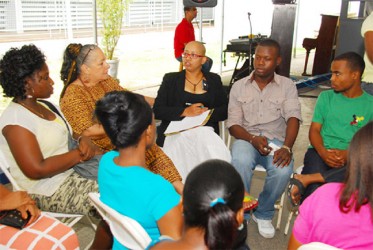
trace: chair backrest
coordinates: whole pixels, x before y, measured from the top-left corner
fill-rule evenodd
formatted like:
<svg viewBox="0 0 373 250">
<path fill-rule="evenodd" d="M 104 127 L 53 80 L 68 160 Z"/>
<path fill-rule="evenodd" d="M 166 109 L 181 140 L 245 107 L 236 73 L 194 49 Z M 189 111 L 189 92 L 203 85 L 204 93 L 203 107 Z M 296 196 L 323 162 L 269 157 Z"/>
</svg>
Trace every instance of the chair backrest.
<svg viewBox="0 0 373 250">
<path fill-rule="evenodd" d="M 310 242 L 312 243 L 305 244 L 299 247 L 298 250 L 336 250 L 341 249 L 324 243 L 318 242 Z"/>
<path fill-rule="evenodd" d="M 1 150 L 0 153 L 0 167 L 3 172 L 10 182 L 12 184 L 13 190 L 18 191 L 23 190 L 17 183 L 10 173 L 9 170 L 10 166 L 6 160 L 4 155 Z"/>
<path fill-rule="evenodd" d="M 108 223 L 112 233 L 117 240 L 123 245 L 128 248 L 136 250 L 139 249 L 145 249 L 149 245 L 151 241 L 150 237 L 141 225 L 136 221 L 126 216 L 119 213 L 102 202 L 99 197 L 99 193 L 89 193 L 89 197 L 98 211 L 107 223 Z"/>
</svg>

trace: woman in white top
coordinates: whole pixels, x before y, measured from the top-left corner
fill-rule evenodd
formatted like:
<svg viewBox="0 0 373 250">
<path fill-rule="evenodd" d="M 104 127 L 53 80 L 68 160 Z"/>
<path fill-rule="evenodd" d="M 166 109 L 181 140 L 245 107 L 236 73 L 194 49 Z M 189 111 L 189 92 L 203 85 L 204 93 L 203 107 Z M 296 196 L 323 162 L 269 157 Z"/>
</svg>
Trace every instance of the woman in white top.
<svg viewBox="0 0 373 250">
<path fill-rule="evenodd" d="M 68 147 L 69 127 L 61 115 L 54 112 L 37 99 L 49 98 L 53 92 L 53 81 L 50 77 L 44 54 L 35 45 L 26 45 L 21 48 L 11 48 L 0 61 L 0 83 L 6 96 L 14 98 L 0 117 L 0 149 L 4 155 L 10 167 L 10 172 L 19 185 L 33 197 L 41 209 L 53 212 L 88 214 L 92 207 L 87 198 L 88 192 L 98 192 L 97 181 L 82 178 L 71 169 L 77 163 L 88 160 L 99 152 L 88 137 L 80 137 L 73 135 L 79 142 L 78 148 L 69 151 Z"/>
</svg>

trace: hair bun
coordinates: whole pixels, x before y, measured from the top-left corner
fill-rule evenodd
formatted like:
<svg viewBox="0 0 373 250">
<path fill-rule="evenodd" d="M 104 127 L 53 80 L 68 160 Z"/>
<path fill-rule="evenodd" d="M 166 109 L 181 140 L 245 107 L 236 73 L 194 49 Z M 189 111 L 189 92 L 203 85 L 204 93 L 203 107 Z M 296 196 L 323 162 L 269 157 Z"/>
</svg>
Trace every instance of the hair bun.
<svg viewBox="0 0 373 250">
<path fill-rule="evenodd" d="M 69 57 L 74 60 L 77 58 L 80 53 L 81 49 L 83 46 L 82 44 L 72 43 L 68 45 L 68 49 L 67 49 Z"/>
</svg>

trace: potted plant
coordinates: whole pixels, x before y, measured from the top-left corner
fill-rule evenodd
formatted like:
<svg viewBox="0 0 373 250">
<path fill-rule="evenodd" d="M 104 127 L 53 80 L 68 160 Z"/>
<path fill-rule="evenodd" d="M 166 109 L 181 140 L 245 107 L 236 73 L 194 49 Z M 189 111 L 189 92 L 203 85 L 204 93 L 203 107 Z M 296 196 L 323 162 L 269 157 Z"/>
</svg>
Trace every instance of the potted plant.
<svg viewBox="0 0 373 250">
<path fill-rule="evenodd" d="M 106 57 L 110 66 L 109 74 L 113 77 L 117 78 L 117 74 L 119 59 L 114 57 L 114 52 L 121 34 L 122 23 L 124 14 L 127 9 L 128 3 L 132 0 L 97 0 L 97 4 L 99 15 L 101 19 L 102 23 L 102 38 L 103 50 Z"/>
</svg>

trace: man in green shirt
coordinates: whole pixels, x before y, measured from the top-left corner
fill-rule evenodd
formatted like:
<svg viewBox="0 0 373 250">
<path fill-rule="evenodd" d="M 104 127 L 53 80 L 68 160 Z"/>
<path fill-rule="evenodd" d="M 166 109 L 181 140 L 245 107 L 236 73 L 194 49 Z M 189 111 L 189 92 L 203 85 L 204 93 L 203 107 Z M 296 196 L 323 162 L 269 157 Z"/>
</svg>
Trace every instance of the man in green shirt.
<svg viewBox="0 0 373 250">
<path fill-rule="evenodd" d="M 318 98 L 315 108 L 313 117 L 309 133 L 309 137 L 311 145 L 306 152 L 302 174 L 296 174 L 291 178 L 288 190 L 288 194 L 293 205 L 297 205 L 301 202 L 320 186 L 325 183 L 330 182 L 343 182 L 345 174 L 345 167 L 347 159 L 347 150 L 350 142 L 354 134 L 362 127 L 373 119 L 373 97 L 361 89 L 361 77 L 364 71 L 365 65 L 363 58 L 355 52 L 347 52 L 336 57 L 333 61 L 331 67 L 332 76 L 331 81 L 332 90 L 322 92 Z"/>
</svg>

